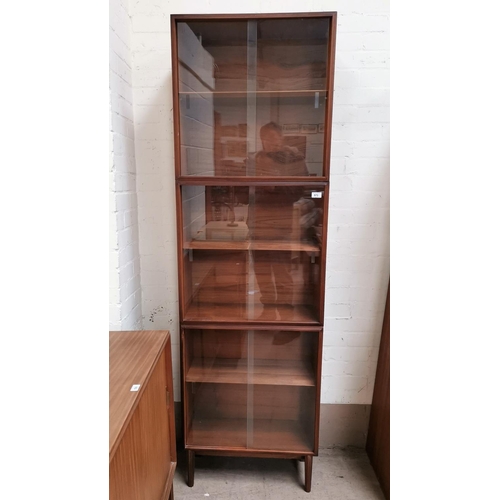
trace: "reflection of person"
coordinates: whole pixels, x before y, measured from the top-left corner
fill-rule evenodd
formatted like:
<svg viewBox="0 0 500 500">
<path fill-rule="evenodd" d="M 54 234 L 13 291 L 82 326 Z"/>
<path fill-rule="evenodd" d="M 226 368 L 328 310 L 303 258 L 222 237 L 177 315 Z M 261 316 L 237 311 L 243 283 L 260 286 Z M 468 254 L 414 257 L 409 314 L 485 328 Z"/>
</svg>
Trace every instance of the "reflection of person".
<svg viewBox="0 0 500 500">
<path fill-rule="evenodd" d="M 270 320 L 276 319 L 277 306 L 279 306 L 281 319 L 291 319 L 293 311 L 293 290 L 294 286 L 291 271 L 291 261 L 292 255 L 291 251 L 273 250 L 257 250 L 253 252 L 255 272 L 261 295 L 260 300 L 264 307 L 263 312 L 259 319 Z M 293 204 L 299 200 L 303 194 L 303 186 L 268 186 L 255 188 L 255 218 L 253 232 L 253 238 L 256 242 L 264 240 L 277 242 L 282 241 L 292 242 Z M 308 172 L 303 155 L 295 148 L 288 147 L 284 143 L 280 127 L 272 121 L 261 128 L 260 133 L 263 149 L 255 155 L 255 175 L 260 176 L 307 176 Z"/>
</svg>

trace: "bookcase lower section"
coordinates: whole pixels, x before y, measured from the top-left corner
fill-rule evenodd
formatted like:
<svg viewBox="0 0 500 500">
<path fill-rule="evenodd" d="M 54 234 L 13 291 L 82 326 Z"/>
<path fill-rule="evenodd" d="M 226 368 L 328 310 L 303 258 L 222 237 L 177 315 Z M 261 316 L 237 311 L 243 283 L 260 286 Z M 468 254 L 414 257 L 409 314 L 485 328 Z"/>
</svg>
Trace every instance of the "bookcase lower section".
<svg viewBox="0 0 500 500">
<path fill-rule="evenodd" d="M 312 457 L 317 454 L 322 334 L 321 330 L 300 331 L 296 330 L 239 329 L 200 328 L 183 326 L 181 339 L 183 366 L 183 386 L 185 445 L 188 455 L 188 485 L 193 485 L 195 454 L 234 456 L 300 459 L 305 463 L 305 489 L 310 492 L 310 481 L 312 470 Z"/>
</svg>

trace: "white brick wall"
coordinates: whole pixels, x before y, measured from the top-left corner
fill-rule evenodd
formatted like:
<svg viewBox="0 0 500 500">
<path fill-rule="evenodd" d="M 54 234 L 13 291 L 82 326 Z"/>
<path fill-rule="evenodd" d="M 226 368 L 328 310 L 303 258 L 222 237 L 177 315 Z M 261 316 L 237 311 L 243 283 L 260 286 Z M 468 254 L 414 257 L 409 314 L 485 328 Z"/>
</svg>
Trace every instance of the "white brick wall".
<svg viewBox="0 0 500 500">
<path fill-rule="evenodd" d="M 110 71 L 109 75 L 110 111 L 109 127 L 110 131 L 110 295 L 109 330 L 133 330 L 142 328 L 142 305 L 140 279 L 139 235 L 136 187 L 136 166 L 134 136 L 132 71 L 131 64 L 131 22 L 128 11 L 128 4 L 126 0 L 110 0 L 109 50 Z"/>
<path fill-rule="evenodd" d="M 134 124 L 142 288 L 142 309 L 144 313 L 144 328 L 170 328 L 173 337 L 175 400 L 180 398 L 175 210 L 170 39 L 170 13 L 204 13 L 338 11 L 337 47 L 329 222 L 322 403 L 371 403 L 385 297 L 389 274 L 389 2 L 385 0 L 256 0 L 238 5 L 228 0 L 181 1 L 131 0 L 130 5 L 132 31 L 131 40 L 121 38 L 131 49 Z M 116 104 L 125 107 L 124 118 L 131 120 L 131 113 L 126 104 L 129 93 L 122 100 L 115 98 Z M 125 69 L 121 59 L 116 62 L 118 75 L 128 82 Z M 128 141 L 124 139 L 118 146 L 125 156 L 130 154 Z M 116 52 L 124 48 L 117 42 Z M 121 5 L 115 0 L 114 9 Z M 117 127 L 125 124 L 119 120 Z"/>
</svg>

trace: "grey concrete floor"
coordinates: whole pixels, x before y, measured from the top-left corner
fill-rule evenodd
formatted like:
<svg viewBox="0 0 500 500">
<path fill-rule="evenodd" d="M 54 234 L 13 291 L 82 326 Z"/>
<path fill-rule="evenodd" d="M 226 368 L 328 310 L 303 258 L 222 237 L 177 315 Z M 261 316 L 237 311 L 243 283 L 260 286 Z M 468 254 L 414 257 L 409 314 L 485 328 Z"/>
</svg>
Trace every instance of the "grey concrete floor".
<svg viewBox="0 0 500 500">
<path fill-rule="evenodd" d="M 365 451 L 357 448 L 320 449 L 319 456 L 313 458 L 312 488 L 310 493 L 306 493 L 303 488 L 304 480 L 304 463 L 296 460 L 196 456 L 194 486 L 191 488 L 186 485 L 186 461 L 185 452 L 179 452 L 177 469 L 174 480 L 174 500 L 291 500 L 295 499 L 314 500 L 384 500 L 383 494 Z"/>
</svg>

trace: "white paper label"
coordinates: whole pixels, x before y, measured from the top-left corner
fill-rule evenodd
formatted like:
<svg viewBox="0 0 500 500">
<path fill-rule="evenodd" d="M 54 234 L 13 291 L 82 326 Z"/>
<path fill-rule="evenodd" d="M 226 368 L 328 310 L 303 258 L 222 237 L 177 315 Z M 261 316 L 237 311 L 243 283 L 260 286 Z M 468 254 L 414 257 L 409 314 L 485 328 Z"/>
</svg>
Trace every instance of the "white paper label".
<svg viewBox="0 0 500 500">
<path fill-rule="evenodd" d="M 130 390 L 131 392 L 135 392 L 139 390 L 140 386 L 140 384 L 135 384 L 134 386 L 133 384 Z"/>
<path fill-rule="evenodd" d="M 322 192 L 311 192 L 311 197 L 314 198 L 322 198 Z"/>
</svg>

